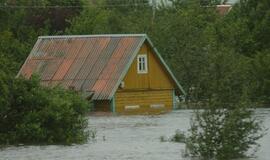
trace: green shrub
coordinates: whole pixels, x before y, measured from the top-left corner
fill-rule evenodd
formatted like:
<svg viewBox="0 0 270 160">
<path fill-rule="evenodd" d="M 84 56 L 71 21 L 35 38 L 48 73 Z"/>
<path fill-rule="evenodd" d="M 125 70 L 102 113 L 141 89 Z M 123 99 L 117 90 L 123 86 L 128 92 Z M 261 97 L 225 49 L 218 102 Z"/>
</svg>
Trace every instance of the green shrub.
<svg viewBox="0 0 270 160">
<path fill-rule="evenodd" d="M 186 141 L 186 137 L 185 132 L 178 130 L 176 130 L 174 135 L 172 137 L 160 136 L 159 138 L 161 143 L 162 142 L 172 142 L 185 143 Z"/>
<path fill-rule="evenodd" d="M 172 138 L 171 137 L 171 141 L 175 142 L 184 143 L 186 142 L 186 137 L 184 132 L 179 130 L 176 130 L 176 131 Z"/>
<path fill-rule="evenodd" d="M 186 146 L 190 155 L 192 156 L 199 157 L 206 160 L 211 159 L 224 160 L 242 158 L 247 156 L 247 151 L 250 149 L 254 149 L 259 146 L 256 141 L 263 136 L 262 132 L 262 128 L 259 121 L 255 119 L 252 109 L 248 109 L 246 103 L 239 103 L 233 108 L 224 109 L 220 109 L 212 107 L 203 111 L 196 112 L 195 116 L 191 124 L 190 135 L 187 139 Z"/>
<path fill-rule="evenodd" d="M 161 136 L 159 137 L 160 141 L 161 142 L 167 142 L 168 141 L 165 136 Z"/>
<path fill-rule="evenodd" d="M 37 77 L 34 77 L 30 80 L 26 80 L 21 78 L 15 79 L 9 79 L 9 81 L 2 84 L 0 79 L 1 90 L 4 86 L 8 86 L 7 92 L 5 93 L 4 100 L 1 100 L 0 121 L 0 144 L 16 144 L 20 143 L 27 144 L 38 144 L 42 143 L 47 144 L 53 144 L 58 143 L 62 144 L 81 143 L 87 140 L 88 133 L 85 129 L 88 123 L 87 119 L 85 115 L 88 111 L 88 102 L 82 98 L 79 94 L 73 91 L 63 89 L 59 87 L 51 88 L 46 88 L 39 85 L 39 81 Z"/>
</svg>

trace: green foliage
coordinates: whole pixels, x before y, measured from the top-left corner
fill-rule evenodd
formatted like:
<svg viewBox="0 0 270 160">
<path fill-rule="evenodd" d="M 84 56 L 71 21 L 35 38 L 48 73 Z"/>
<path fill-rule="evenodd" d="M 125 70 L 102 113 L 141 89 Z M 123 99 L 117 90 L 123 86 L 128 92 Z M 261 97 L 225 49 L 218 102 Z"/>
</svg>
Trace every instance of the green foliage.
<svg viewBox="0 0 270 160">
<path fill-rule="evenodd" d="M 66 33 L 67 32 L 69 34 L 93 34 L 110 33 L 110 26 L 109 19 L 111 12 L 112 11 L 107 11 L 102 9 L 93 7 L 89 7 L 82 12 L 80 17 L 75 18 L 71 23 L 71 27 L 67 29 Z"/>
<path fill-rule="evenodd" d="M 9 6 L 44 6 L 44 8 L 27 8 L 22 7 L 14 8 L 4 7 L 0 8 L 0 94 L 1 114 L 1 118 L 5 117 L 7 113 L 12 114 L 22 111 L 18 116 L 22 121 L 12 119 L 12 115 L 7 116 L 13 120 L 3 122 L 12 124 L 14 128 L 7 128 L 14 138 L 8 141 L 15 142 L 17 136 L 15 129 L 22 131 L 18 135 L 27 140 L 27 134 L 33 131 L 37 137 L 32 138 L 44 142 L 48 140 L 56 143 L 64 140 L 46 137 L 47 133 L 43 130 L 41 125 L 46 123 L 39 116 L 50 118 L 54 123 L 55 135 L 63 132 L 58 125 L 55 119 L 60 119 L 66 121 L 71 121 L 71 119 L 65 119 L 62 115 L 71 113 L 74 108 L 76 100 L 71 98 L 74 93 L 66 92 L 58 88 L 53 90 L 40 87 L 35 81 L 26 82 L 22 80 L 14 80 L 9 76 L 15 76 L 17 72 L 29 53 L 39 35 L 70 34 L 78 34 L 147 33 L 153 41 L 155 45 L 188 93 L 187 101 L 200 102 L 233 110 L 227 114 L 237 113 L 238 103 L 244 92 L 249 100 L 270 103 L 269 96 L 270 81 L 269 68 L 270 32 L 269 28 L 270 6 L 269 0 L 243 0 L 234 6 L 230 13 L 225 16 L 217 15 L 214 5 L 224 2 L 219 0 L 172 0 L 172 5 L 159 5 L 155 8 L 150 5 L 148 0 L 128 1 L 119 0 L 115 1 L 104 0 L 100 1 L 83 1 L 78 0 L 56 1 L 49 0 L 37 1 L 29 1 L 21 0 L 16 2 L 4 0 L 0 3 L 5 3 Z M 74 8 L 63 7 L 51 8 L 47 6 L 78 6 Z M 36 119 L 41 120 L 33 124 L 29 122 Z M 48 121 L 45 126 L 50 127 Z M 43 98 L 37 99 L 35 95 Z M 67 135 L 65 139 L 71 139 Z M 22 118 L 25 114 L 27 118 Z M 23 108 L 19 106 L 28 106 Z"/>
<path fill-rule="evenodd" d="M 165 9 L 168 7 L 163 8 L 157 12 L 157 17 L 155 20 L 155 28 L 153 29 L 152 38 L 158 49 L 169 64 L 184 87 L 187 92 L 191 88 L 200 88 L 200 80 L 206 70 L 207 66 L 209 63 L 209 56 L 208 52 L 209 39 L 208 35 L 205 31 L 209 25 L 213 23 L 216 17 L 216 15 L 212 8 L 206 9 L 200 7 L 199 3 L 190 3 L 191 4 L 181 5 L 176 4 L 174 8 Z M 198 93 L 196 97 L 198 98 L 202 96 Z"/>
<path fill-rule="evenodd" d="M 208 100 L 213 88 L 209 89 L 209 86 L 212 82 L 211 78 L 215 62 L 222 70 L 222 76 L 228 79 L 226 83 L 234 83 L 234 90 L 241 91 L 241 83 L 249 83 L 249 94 L 254 101 L 263 101 L 268 103 L 269 95 L 267 95 L 267 89 L 259 89 L 267 86 L 268 75 L 264 76 L 263 80 L 256 79 L 250 74 L 259 75 L 266 70 L 261 67 L 255 70 L 253 65 L 249 64 L 254 62 L 258 66 L 261 62 L 256 60 L 257 54 L 265 55 L 269 48 L 269 1 L 243 0 L 238 4 L 236 4 L 228 15 L 224 16 L 217 15 L 214 5 L 224 2 L 219 0 L 173 0 L 171 6 L 163 4 L 152 7 L 148 0 L 128 1 L 116 0 L 118 1 L 82 1 L 78 0 L 60 1 L 53 1 L 49 0 L 41 1 L 16 1 L 16 3 L 4 0 L 8 6 L 16 5 L 27 6 L 44 6 L 44 8 L 18 8 L 14 9 L 8 8 L 1 8 L 0 25 L 0 62 L 1 69 L 7 74 L 15 75 L 26 58 L 34 44 L 38 35 L 69 34 L 94 34 L 147 33 L 150 37 L 164 58 L 188 93 L 187 100 L 196 102 Z M 74 9 L 62 7 L 54 8 L 47 7 L 56 5 L 63 6 L 76 6 Z M 218 57 L 226 60 L 219 63 Z M 240 73 L 239 77 L 233 76 Z M 209 7 L 202 7 L 205 5 Z"/>
<path fill-rule="evenodd" d="M 223 39 L 220 39 L 223 43 L 228 45 L 229 47 L 234 48 L 238 52 L 244 55 L 249 56 L 255 55 L 257 51 L 262 51 L 269 48 L 269 44 L 270 40 L 268 36 L 270 32 L 269 26 L 270 4 L 268 0 L 240 0 L 240 3 L 234 6 L 230 14 L 220 21 L 218 22 L 220 23 L 219 28 L 220 32 L 219 36 Z"/>
<path fill-rule="evenodd" d="M 88 134 L 85 130 L 87 126 L 87 120 L 85 116 L 88 110 L 88 102 L 76 93 L 62 89 L 58 87 L 54 88 L 45 88 L 39 85 L 39 81 L 35 76 L 30 80 L 26 80 L 21 78 L 15 79 L 8 79 L 7 85 L 1 83 L 1 89 L 5 89 L 5 93 L 1 92 L 1 100 L 5 98 L 6 104 L 1 103 L 0 124 L 0 144 L 16 144 L 20 143 L 31 144 L 49 143 L 50 144 L 55 143 L 68 144 L 86 142 Z M 6 79 L 1 78 L 1 82 Z"/>
<path fill-rule="evenodd" d="M 159 138 L 161 142 L 173 142 L 182 143 L 186 143 L 186 138 L 187 138 L 185 134 L 185 132 L 178 130 L 176 130 L 174 135 L 170 137 L 160 136 Z"/>
<path fill-rule="evenodd" d="M 0 13 L 4 13 L 6 16 L 0 17 L 1 18 L 8 22 L 6 25 L 0 26 L 5 29 L 8 28 L 12 30 L 18 36 L 29 36 L 27 35 L 22 35 L 23 32 L 27 32 L 30 29 L 34 29 L 35 31 L 39 31 L 47 28 L 50 33 L 62 32 L 69 25 L 68 21 L 73 17 L 79 14 L 82 8 L 83 2 L 80 0 L 64 0 L 66 1 L 58 0 L 47 0 L 39 1 L 31 0 L 27 1 L 23 0 L 19 0 L 15 2 L 7 0 L 2 0 L 4 1 L 0 3 L 5 5 L 7 7 L 1 7 Z"/>
<path fill-rule="evenodd" d="M 184 132 L 179 130 L 176 130 L 175 134 L 174 135 L 171 139 L 171 141 L 175 142 L 184 143 L 186 142 L 186 136 Z"/>
<path fill-rule="evenodd" d="M 216 107 L 221 103 L 212 104 L 210 108 L 203 111 L 197 111 L 191 124 L 190 135 L 187 140 L 186 146 L 191 156 L 200 157 L 203 159 L 212 159 L 223 160 L 241 158 L 246 157 L 249 150 L 258 148 L 257 140 L 263 136 L 261 127 L 260 122 L 254 116 L 254 110 L 250 109 L 248 104 L 244 100 L 235 105 L 233 109 L 224 109 Z"/>
<path fill-rule="evenodd" d="M 5 116 L 2 114 L 5 113 L 7 111 L 7 107 L 9 104 L 8 97 L 9 93 L 8 78 L 6 74 L 2 71 L 0 71 L 0 92 L 1 90 L 0 95 L 0 117 L 1 117 Z"/>
<path fill-rule="evenodd" d="M 150 7 L 147 2 L 121 1 L 101 1 L 95 5 L 85 8 L 81 14 L 81 15 L 75 18 L 71 22 L 71 27 L 66 29 L 66 33 L 71 34 L 109 34 L 130 33 L 145 33 L 149 28 L 149 22 L 151 19 L 152 11 L 151 13 Z M 103 6 L 105 7 L 99 7 L 99 5 Z"/>
<path fill-rule="evenodd" d="M 251 84 L 251 78 L 248 73 L 250 64 L 250 59 L 242 56 L 226 49 L 224 51 L 221 47 L 219 50 L 213 51 L 212 55 L 210 59 L 210 64 L 207 73 L 210 75 L 207 75 L 200 80 L 205 81 L 206 86 L 204 90 L 206 92 L 208 99 L 208 103 L 218 98 L 220 103 L 223 108 L 232 108 L 234 104 L 238 102 L 241 97 L 243 92 L 247 92 L 248 95 L 250 95 L 250 88 L 252 88 Z M 225 51 L 226 55 L 224 53 Z"/>
<path fill-rule="evenodd" d="M 270 51 L 268 50 L 257 54 L 253 60 L 252 59 L 251 75 L 254 79 L 253 78 L 254 86 L 254 90 L 252 98 L 255 100 L 253 101 L 261 101 L 267 105 L 268 104 L 270 104 Z"/>
<path fill-rule="evenodd" d="M 0 15 L 0 56 L 0 60 L 1 70 L 5 71 L 8 75 L 15 75 L 31 50 L 38 36 L 42 35 L 55 34 L 60 34 L 69 26 L 69 22 L 73 17 L 78 15 L 82 9 L 81 7 L 83 3 L 81 0 L 53 1 L 55 0 L 32 1 L 19 0 L 17 1 L 2 0 L 1 2 Z M 77 6 L 74 8 L 68 8 L 71 6 Z M 68 7 L 60 7 L 62 6 L 70 6 Z"/>
<path fill-rule="evenodd" d="M 2 71 L 9 74 L 13 73 L 13 75 L 17 71 L 22 59 L 27 56 L 26 55 L 25 52 L 27 51 L 26 47 L 24 43 L 20 43 L 16 38 L 15 40 L 13 33 L 9 31 L 2 31 L 4 32 L 0 32 L 1 35 L 0 40 L 0 66 Z"/>
</svg>

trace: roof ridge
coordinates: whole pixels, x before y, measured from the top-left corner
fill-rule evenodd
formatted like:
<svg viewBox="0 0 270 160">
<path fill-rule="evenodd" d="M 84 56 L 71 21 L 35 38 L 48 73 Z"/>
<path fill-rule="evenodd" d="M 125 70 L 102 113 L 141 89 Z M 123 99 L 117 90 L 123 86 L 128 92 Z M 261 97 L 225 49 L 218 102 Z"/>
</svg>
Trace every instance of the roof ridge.
<svg viewBox="0 0 270 160">
<path fill-rule="evenodd" d="M 148 36 L 144 33 L 142 34 L 102 34 L 86 35 L 64 35 L 48 36 L 40 36 L 37 38 L 41 39 L 54 38 L 87 38 L 102 37 L 144 37 Z"/>
</svg>

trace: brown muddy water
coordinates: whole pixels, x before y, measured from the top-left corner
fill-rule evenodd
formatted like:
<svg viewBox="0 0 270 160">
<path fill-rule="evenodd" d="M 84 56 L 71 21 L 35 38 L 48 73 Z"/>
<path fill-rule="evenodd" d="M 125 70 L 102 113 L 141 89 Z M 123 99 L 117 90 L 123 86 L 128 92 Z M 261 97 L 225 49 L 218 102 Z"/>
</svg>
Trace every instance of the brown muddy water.
<svg viewBox="0 0 270 160">
<path fill-rule="evenodd" d="M 93 116 L 89 117 L 89 125 L 88 129 L 96 131 L 96 136 L 94 140 L 90 140 L 88 143 L 81 145 L 64 146 L 58 145 L 36 146 L 12 146 L 0 150 L 0 160 L 76 160 L 141 160 L 139 159 L 148 160 L 181 160 L 188 159 L 181 156 L 181 152 L 184 148 L 184 144 L 180 143 L 166 142 L 161 142 L 160 139 L 161 136 L 169 137 L 173 135 L 177 129 L 186 132 L 190 124 L 190 118 L 192 114 L 192 110 L 178 110 L 167 114 L 154 116 Z M 252 160 L 270 160 L 270 129 L 268 132 L 259 142 L 261 146 L 260 150 L 256 153 L 256 157 Z M 264 120 L 264 125 L 266 128 L 270 128 L 270 109 L 258 109 L 255 114 Z"/>
</svg>

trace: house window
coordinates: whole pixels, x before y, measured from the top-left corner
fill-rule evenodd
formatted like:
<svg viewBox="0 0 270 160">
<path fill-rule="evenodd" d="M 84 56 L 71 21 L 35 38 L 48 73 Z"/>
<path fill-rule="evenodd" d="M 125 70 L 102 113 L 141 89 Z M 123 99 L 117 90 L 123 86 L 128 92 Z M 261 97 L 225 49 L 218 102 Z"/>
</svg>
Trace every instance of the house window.
<svg viewBox="0 0 270 160">
<path fill-rule="evenodd" d="M 140 74 L 144 74 L 148 72 L 147 61 L 147 55 L 145 54 L 143 55 L 138 55 L 137 58 L 137 72 Z"/>
</svg>

